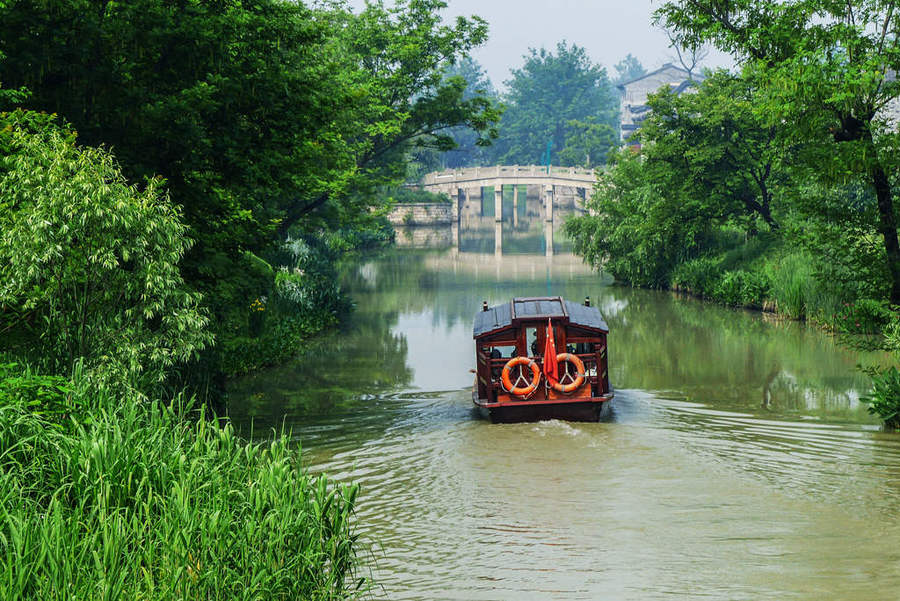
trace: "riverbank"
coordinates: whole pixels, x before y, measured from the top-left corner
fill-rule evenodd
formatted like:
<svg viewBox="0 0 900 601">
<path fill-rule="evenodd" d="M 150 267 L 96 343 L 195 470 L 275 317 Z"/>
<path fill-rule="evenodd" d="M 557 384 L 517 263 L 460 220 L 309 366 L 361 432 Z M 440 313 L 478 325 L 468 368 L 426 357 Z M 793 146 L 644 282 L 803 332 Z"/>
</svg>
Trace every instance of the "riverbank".
<svg viewBox="0 0 900 601">
<path fill-rule="evenodd" d="M 806 253 L 786 250 L 765 242 L 752 241 L 731 251 L 685 261 L 672 269 L 668 286 L 662 287 L 727 306 L 770 312 L 788 319 L 808 322 L 834 332 L 848 334 L 879 335 L 898 317 L 886 301 L 858 297 L 852 293 L 833 285 L 825 285 L 816 276 L 819 272 L 818 261 Z"/>
<path fill-rule="evenodd" d="M 870 413 L 879 416 L 888 430 L 896 430 L 900 425 L 900 373 L 892 364 L 900 363 L 900 311 L 882 298 L 867 298 L 860 295 L 861 286 L 842 286 L 842 282 L 825 279 L 822 274 L 827 270 L 820 260 L 803 251 L 793 250 L 773 236 L 760 236 L 725 251 L 683 261 L 658 278 L 656 286 L 643 285 L 620 273 L 614 274 L 619 282 L 627 285 L 669 290 L 726 306 L 769 312 L 790 320 L 804 321 L 839 335 L 848 335 L 844 343 L 885 350 L 894 354 L 890 361 L 859 366 L 871 379 L 869 392 L 860 399 L 869 404 Z"/>
</svg>

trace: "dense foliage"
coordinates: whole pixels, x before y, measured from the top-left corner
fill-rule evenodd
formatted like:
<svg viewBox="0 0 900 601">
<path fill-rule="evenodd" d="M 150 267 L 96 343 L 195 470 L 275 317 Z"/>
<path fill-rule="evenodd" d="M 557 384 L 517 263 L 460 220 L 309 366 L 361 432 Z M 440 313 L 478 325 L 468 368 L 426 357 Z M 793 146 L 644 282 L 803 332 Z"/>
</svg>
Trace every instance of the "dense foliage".
<svg viewBox="0 0 900 601">
<path fill-rule="evenodd" d="M 616 143 L 618 100 L 604 68 L 592 62 L 582 47 L 561 42 L 553 51 L 531 49 L 522 67 L 513 71 L 511 79 L 506 82 L 508 91 L 503 97 L 506 108 L 499 125 L 500 134 L 493 148 L 492 157 L 497 164 L 546 164 L 545 152 L 549 144 L 553 164 L 588 166 L 605 163 L 605 155 Z"/>
<path fill-rule="evenodd" d="M 786 143 L 797 145 L 797 158 L 807 164 L 818 178 L 834 184 L 857 183 L 874 196 L 877 220 L 868 232 L 881 238 L 891 303 L 900 304 L 900 254 L 894 186 L 898 167 L 895 150 L 898 138 L 896 122 L 887 109 L 900 95 L 900 85 L 894 76 L 900 66 L 900 48 L 894 41 L 900 18 L 892 2 L 877 0 L 837 3 L 822 0 L 785 2 L 774 0 L 689 1 L 668 2 L 657 11 L 657 18 L 677 33 L 677 39 L 688 46 L 707 42 L 733 55 L 756 73 L 762 95 L 761 103 Z"/>
<path fill-rule="evenodd" d="M 328 240 L 333 232 L 343 232 L 342 240 L 356 239 L 353 231 L 380 231 L 379 186 L 404 179 L 409 154 L 416 148 L 450 149 L 454 143 L 448 130 L 461 125 L 490 138 L 498 110 L 487 97 L 466 92 L 463 78 L 445 76 L 445 70 L 486 38 L 486 26 L 478 17 L 442 24 L 439 0 L 406 0 L 389 7 L 374 1 L 355 15 L 339 2 L 311 6 L 285 0 L 261 0 L 254 2 L 191 0 L 173 5 L 162 0 L 141 0 L 125 3 L 95 3 L 72 0 L 52 4 L 17 0 L 0 8 L 0 79 L 8 89 L 28 88 L 26 107 L 58 114 L 78 132 L 80 144 L 111 146 L 126 178 L 140 187 L 163 188 L 181 209 L 192 244 L 180 268 L 193 289 L 202 292 L 220 342 L 248 335 L 245 325 L 254 300 L 274 293 L 277 265 L 267 268 L 281 252 L 278 244 L 288 235 Z M 24 100 L 6 95 L 5 107 Z"/>
<path fill-rule="evenodd" d="M 141 191 L 126 183 L 108 151 L 76 147 L 70 136 L 51 126 L 36 132 L 29 131 L 27 114 L 16 112 L 1 120 L 7 125 L 2 136 L 8 154 L 3 158 L 0 182 L 0 318 L 6 348 L 57 373 L 69 373 L 79 360 L 104 380 L 150 392 L 160 385 L 173 365 L 187 361 L 211 342 L 206 314 L 199 306 L 199 296 L 185 285 L 177 266 L 189 246 L 179 215 L 162 191 L 159 180 L 150 180 Z"/>
<path fill-rule="evenodd" d="M 602 174 L 594 195 L 587 205 L 591 214 L 566 224 L 579 251 L 595 264 L 604 264 L 615 276 L 638 285 L 658 287 L 670 286 L 673 268 L 686 261 L 722 248 L 734 235 L 749 236 L 762 231 L 777 232 L 778 193 L 788 177 L 784 164 L 785 150 L 775 143 L 775 133 L 756 113 L 753 87 L 746 81 L 721 71 L 708 77 L 694 92 L 679 95 L 665 88 L 647 100 L 652 112 L 637 135 L 644 147 L 639 153 L 627 148 L 614 155 L 611 169 Z"/>
</svg>

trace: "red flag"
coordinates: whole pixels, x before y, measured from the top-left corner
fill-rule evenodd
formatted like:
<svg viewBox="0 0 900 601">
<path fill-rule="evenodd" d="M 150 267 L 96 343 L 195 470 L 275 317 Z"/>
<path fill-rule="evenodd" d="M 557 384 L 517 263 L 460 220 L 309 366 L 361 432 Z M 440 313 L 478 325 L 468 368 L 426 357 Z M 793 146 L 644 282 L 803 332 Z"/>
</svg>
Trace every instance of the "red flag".
<svg viewBox="0 0 900 601">
<path fill-rule="evenodd" d="M 546 378 L 552 383 L 558 381 L 558 367 L 556 359 L 557 355 L 552 325 L 548 318 L 548 324 L 543 359 L 543 371 Z"/>
</svg>

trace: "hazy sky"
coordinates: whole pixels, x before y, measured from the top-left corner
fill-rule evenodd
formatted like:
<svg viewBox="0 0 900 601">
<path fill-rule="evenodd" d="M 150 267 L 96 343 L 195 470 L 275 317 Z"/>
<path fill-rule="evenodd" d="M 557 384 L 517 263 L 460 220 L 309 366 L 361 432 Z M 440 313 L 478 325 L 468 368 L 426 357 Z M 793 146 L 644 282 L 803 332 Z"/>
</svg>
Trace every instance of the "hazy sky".
<svg viewBox="0 0 900 601">
<path fill-rule="evenodd" d="M 649 71 L 675 59 L 665 33 L 651 24 L 651 12 L 661 4 L 659 0 L 474 0 L 448 0 L 449 7 L 444 11 L 447 19 L 461 15 L 479 15 L 488 22 L 490 30 L 488 42 L 473 53 L 474 58 L 484 67 L 496 87 L 502 88 L 502 82 L 509 78 L 510 69 L 520 67 L 529 47 L 553 49 L 558 41 L 564 40 L 584 47 L 593 61 L 605 67 L 611 75 L 616 75 L 613 66 L 631 52 Z M 712 52 L 704 64 L 708 66 L 729 66 L 733 63 L 727 56 Z M 364 0 L 350 0 L 351 6 L 358 8 L 364 5 Z"/>
</svg>

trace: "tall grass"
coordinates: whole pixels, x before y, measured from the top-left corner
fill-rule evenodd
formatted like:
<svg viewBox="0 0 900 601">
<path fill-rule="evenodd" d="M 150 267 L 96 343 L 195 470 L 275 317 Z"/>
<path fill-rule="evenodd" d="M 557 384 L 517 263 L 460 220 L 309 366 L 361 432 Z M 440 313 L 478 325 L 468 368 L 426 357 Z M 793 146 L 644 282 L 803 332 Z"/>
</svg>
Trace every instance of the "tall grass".
<svg viewBox="0 0 900 601">
<path fill-rule="evenodd" d="M 829 287 L 818 278 L 814 258 L 802 253 L 789 253 L 766 263 L 763 270 L 770 284 L 770 293 L 777 306 L 777 312 L 794 319 L 815 318 L 817 321 L 831 323 L 839 311 L 841 305 L 846 299 L 837 288 Z"/>
<path fill-rule="evenodd" d="M 778 312 L 794 319 L 802 319 L 807 315 L 809 303 L 814 294 L 815 287 L 814 274 L 811 264 L 803 255 L 790 254 L 777 261 L 768 262 L 765 270 L 769 278 L 771 294 L 776 301 Z"/>
<path fill-rule="evenodd" d="M 235 436 L 232 426 L 185 418 L 185 409 L 118 399 L 103 390 L 89 392 L 76 381 L 71 388 L 48 393 L 43 404 L 70 404 L 73 412 L 38 412 L 25 396 L 0 392 L 0 524 L 0 600 L 139 599 L 298 599 L 327 600 L 352 598 L 364 581 L 355 579 L 356 549 L 351 523 L 356 487 L 332 485 L 325 477 L 312 477 L 301 469 L 299 453 L 284 435 L 266 444 L 247 444 Z"/>
<path fill-rule="evenodd" d="M 671 279 L 673 289 L 686 292 L 732 306 L 773 309 L 779 314 L 792 319 L 812 319 L 832 325 L 843 304 L 853 298 L 853 291 L 841 290 L 840 286 L 823 282 L 813 258 L 804 253 L 784 253 L 774 248 L 772 258 L 765 258 L 761 252 L 769 247 L 761 243 L 750 243 L 719 255 L 701 257 L 679 264 L 673 271 Z"/>
</svg>

